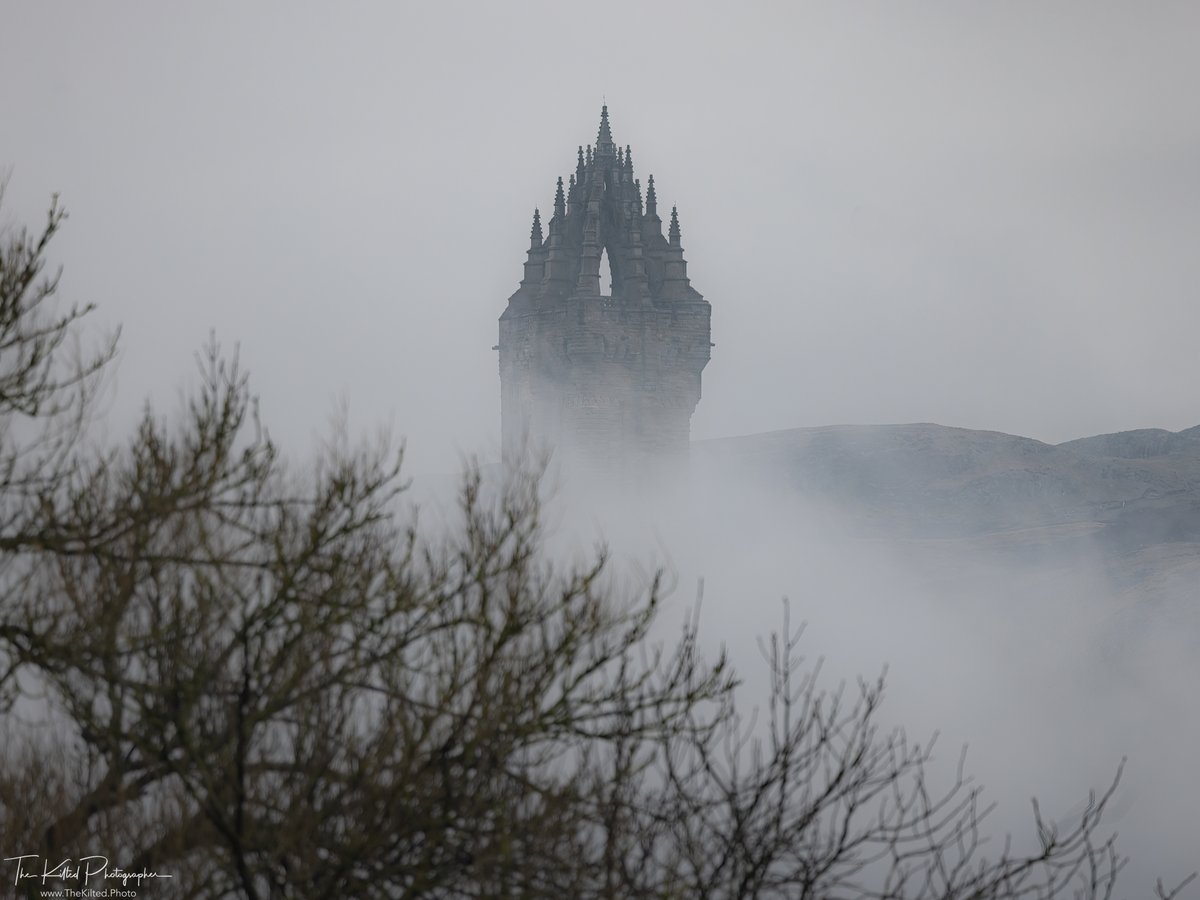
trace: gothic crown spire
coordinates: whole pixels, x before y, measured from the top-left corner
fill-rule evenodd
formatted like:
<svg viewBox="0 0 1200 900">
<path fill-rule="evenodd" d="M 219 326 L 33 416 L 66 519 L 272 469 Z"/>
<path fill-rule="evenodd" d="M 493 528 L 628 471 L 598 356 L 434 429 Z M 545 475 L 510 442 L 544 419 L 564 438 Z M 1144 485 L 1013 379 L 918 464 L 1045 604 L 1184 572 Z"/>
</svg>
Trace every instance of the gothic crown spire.
<svg viewBox="0 0 1200 900">
<path fill-rule="evenodd" d="M 607 105 L 605 103 L 602 107 L 601 117 L 596 144 L 598 152 L 603 148 L 611 147 L 613 142 L 608 117 Z"/>
<path fill-rule="evenodd" d="M 657 303 L 702 298 L 690 285 L 683 257 L 678 209 L 672 206 L 669 229 L 657 213 L 657 188 L 654 176 L 648 174 L 644 205 L 641 180 L 634 178 L 631 146 L 616 147 L 605 103 L 595 144 L 579 145 L 574 175 L 557 179 L 552 216 L 547 216 L 549 243 L 544 242 L 540 212 L 536 210 L 531 231 L 531 255 L 520 295 L 539 302 L 546 298 L 601 295 L 600 272 L 603 258 L 608 257 L 612 277 L 611 288 L 613 298 Z"/>
</svg>

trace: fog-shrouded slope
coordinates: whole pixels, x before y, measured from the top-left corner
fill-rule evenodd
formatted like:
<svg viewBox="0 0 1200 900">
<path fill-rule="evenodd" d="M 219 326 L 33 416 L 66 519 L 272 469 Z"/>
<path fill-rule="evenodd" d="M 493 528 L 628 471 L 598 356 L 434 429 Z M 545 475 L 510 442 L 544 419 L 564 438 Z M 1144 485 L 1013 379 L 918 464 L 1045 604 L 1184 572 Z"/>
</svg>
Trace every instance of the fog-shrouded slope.
<svg viewBox="0 0 1200 900">
<path fill-rule="evenodd" d="M 1149 459 L 1163 457 L 1180 457 L 1200 455 L 1200 425 L 1180 432 L 1172 432 L 1161 429 L 1140 429 L 1073 440 L 1057 446 L 1091 457 L 1111 457 L 1125 459 Z"/>
<path fill-rule="evenodd" d="M 1091 437 L 1055 446 L 1013 435 L 925 424 L 848 425 L 805 428 L 696 443 L 694 449 L 696 475 L 731 469 L 784 492 L 832 505 L 859 528 L 904 537 L 961 538 L 1051 526 L 1091 525 L 1090 532 L 1113 549 L 1130 550 L 1161 543 L 1200 540 L 1200 427 L 1176 433 L 1149 430 Z"/>
<path fill-rule="evenodd" d="M 700 442 L 693 445 L 693 480 L 734 478 L 759 485 L 780 502 L 815 511 L 849 533 L 903 543 L 906 556 L 944 590 L 978 592 L 980 570 L 988 567 L 1013 590 L 1049 595 L 1055 592 L 1104 592 L 1110 609 L 1124 610 L 1112 618 L 1106 639 L 1119 643 L 1150 620 L 1177 622 L 1200 649 L 1200 426 L 1178 432 L 1143 430 L 1090 437 L 1054 446 L 1020 436 L 926 424 L 825 426 Z"/>
</svg>

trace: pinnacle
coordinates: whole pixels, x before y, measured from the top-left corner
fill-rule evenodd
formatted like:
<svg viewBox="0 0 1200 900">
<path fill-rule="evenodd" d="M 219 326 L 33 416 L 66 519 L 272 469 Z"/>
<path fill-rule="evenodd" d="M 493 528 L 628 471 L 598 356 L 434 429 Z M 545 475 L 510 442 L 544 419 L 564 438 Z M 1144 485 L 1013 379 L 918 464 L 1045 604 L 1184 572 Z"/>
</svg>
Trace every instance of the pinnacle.
<svg viewBox="0 0 1200 900">
<path fill-rule="evenodd" d="M 541 243 L 543 236 L 540 219 L 540 211 L 535 207 L 530 236 L 532 242 Z"/>
<path fill-rule="evenodd" d="M 613 144 L 608 117 L 607 105 L 605 103 L 602 107 L 601 117 L 596 144 L 598 150 L 605 145 L 609 145 Z"/>
<path fill-rule="evenodd" d="M 668 233 L 670 242 L 673 246 L 679 246 L 681 239 L 681 232 L 678 217 L 677 208 L 673 205 L 672 210 L 670 224 Z"/>
</svg>

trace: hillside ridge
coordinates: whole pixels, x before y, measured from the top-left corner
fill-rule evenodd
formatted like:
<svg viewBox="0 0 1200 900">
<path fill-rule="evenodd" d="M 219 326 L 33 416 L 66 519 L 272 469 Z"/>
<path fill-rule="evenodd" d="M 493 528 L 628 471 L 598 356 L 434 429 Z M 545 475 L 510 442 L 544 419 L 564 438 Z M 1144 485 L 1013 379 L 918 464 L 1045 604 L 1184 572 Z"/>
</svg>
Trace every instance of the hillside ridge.
<svg viewBox="0 0 1200 900">
<path fill-rule="evenodd" d="M 693 451 L 697 469 L 720 465 L 772 484 L 774 489 L 833 504 L 850 515 L 890 532 L 923 537 L 963 537 L 1007 530 L 1085 522 L 1100 523 L 1100 539 L 1127 549 L 1170 541 L 1200 541 L 1200 426 L 1173 432 L 1160 429 L 1143 429 L 1091 436 L 1054 445 L 1008 433 L 943 426 L 931 422 L 888 425 L 833 425 L 800 428 L 694 442 Z"/>
</svg>

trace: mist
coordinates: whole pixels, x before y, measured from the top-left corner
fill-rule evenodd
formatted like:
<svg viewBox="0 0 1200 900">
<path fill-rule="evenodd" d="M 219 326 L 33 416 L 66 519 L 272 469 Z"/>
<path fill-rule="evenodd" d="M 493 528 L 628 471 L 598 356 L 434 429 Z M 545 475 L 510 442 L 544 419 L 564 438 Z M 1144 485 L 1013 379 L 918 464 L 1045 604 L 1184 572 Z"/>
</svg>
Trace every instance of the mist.
<svg viewBox="0 0 1200 900">
<path fill-rule="evenodd" d="M 551 470 L 547 515 L 560 565 L 585 560 L 601 546 L 612 554 L 617 597 L 644 595 L 655 573 L 663 574 L 668 595 L 658 622 L 657 639 L 668 647 L 691 617 L 698 614 L 703 648 L 711 660 L 724 649 L 742 680 L 737 699 L 746 720 L 765 715 L 769 686 L 761 641 L 784 629 L 785 607 L 793 627 L 803 624 L 806 666 L 820 665 L 824 687 L 854 694 L 858 679 L 887 674 L 883 722 L 919 742 L 937 738 L 932 784 L 951 785 L 964 749 L 967 773 L 997 807 L 987 818 L 985 855 L 999 854 L 1007 835 L 1022 849 L 1034 847 L 1033 799 L 1050 820 L 1065 828 L 1079 817 L 1090 791 L 1102 792 L 1127 760 L 1103 833 L 1119 833 L 1119 848 L 1130 860 L 1119 881 L 1118 896 L 1148 895 L 1157 877 L 1174 884 L 1196 869 L 1194 749 L 1200 737 L 1192 688 L 1200 674 L 1194 583 L 1196 544 L 1178 545 L 1190 560 L 1189 579 L 1173 582 L 1152 574 L 1133 588 L 1119 582 L 1136 563 L 1103 547 L 1090 527 L 1065 526 L 1057 536 L 991 531 L 984 522 L 955 524 L 969 537 L 922 537 L 904 529 L 877 527 L 854 504 L 806 499 L 759 464 L 738 466 L 699 444 L 684 484 L 658 491 L 613 489 L 612 481 L 581 471 Z"/>
<path fill-rule="evenodd" d="M 743 704 L 764 696 L 756 638 L 781 626 L 784 596 L 831 685 L 888 668 L 887 718 L 919 739 L 937 731 L 947 773 L 968 744 L 968 768 L 998 801 L 994 833 L 1031 834 L 1030 796 L 1063 817 L 1130 758 L 1111 819 L 1131 860 L 1121 890 L 1147 893 L 1154 876 L 1175 882 L 1200 865 L 1194 749 L 1200 742 L 1192 685 L 1200 683 L 1193 541 L 1161 542 L 1182 560 L 1169 566 L 1107 546 L 1085 516 L 1057 522 L 1077 530 L 1026 535 L 1016 550 L 968 508 L 944 533 L 871 518 L 856 499 L 799 489 L 792 470 L 713 450 L 719 439 L 845 423 L 933 422 L 1057 443 L 1109 432 L 1197 425 L 1200 195 L 1200 120 L 1194 100 L 1200 7 L 1187 3 L 852 7 L 841 4 L 607 3 L 604 13 L 547 2 L 410 4 L 259 3 L 54 5 L 10 0 L 0 5 L 0 172 L 9 176 L 0 226 L 38 222 L 56 192 L 72 216 L 54 247 L 66 299 L 96 304 L 95 329 L 122 328 L 121 355 L 101 426 L 116 436 L 131 428 L 147 399 L 170 408 L 208 334 L 241 353 L 272 436 L 300 460 L 326 436 L 331 412 L 345 404 L 353 430 L 386 427 L 403 436 L 414 493 L 441 504 L 462 460 L 500 457 L 496 321 L 519 278 L 533 209 L 545 211 L 608 102 L 617 143 L 632 145 L 639 177 L 654 173 L 663 207 L 678 203 L 691 282 L 712 304 L 713 354 L 694 419 L 691 471 L 672 491 L 624 493 L 576 474 L 560 474 L 549 510 L 565 557 L 608 542 L 631 591 L 664 566 L 675 586 L 659 624 L 667 641 L 693 609 L 702 578 L 701 634 L 710 653 L 725 645 L 744 678 Z"/>
</svg>

